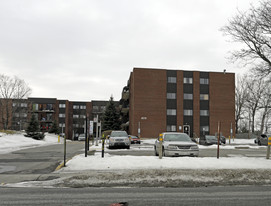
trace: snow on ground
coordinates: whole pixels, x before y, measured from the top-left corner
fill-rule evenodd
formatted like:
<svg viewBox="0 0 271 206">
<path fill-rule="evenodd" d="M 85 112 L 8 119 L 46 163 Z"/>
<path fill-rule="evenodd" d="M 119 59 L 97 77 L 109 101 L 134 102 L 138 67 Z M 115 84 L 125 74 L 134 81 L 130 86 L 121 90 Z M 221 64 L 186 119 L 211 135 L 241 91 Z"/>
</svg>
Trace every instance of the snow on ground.
<svg viewBox="0 0 271 206">
<path fill-rule="evenodd" d="M 101 153 L 96 153 L 95 155 L 86 157 L 82 154 L 75 157 L 67 163 L 67 167 L 66 167 L 61 170 L 63 172 L 91 170 L 124 170 L 129 169 L 133 170 L 140 169 L 271 169 L 271 160 L 266 160 L 265 158 L 237 157 L 223 157 L 219 159 L 212 157 L 196 158 L 198 157 L 164 157 L 161 159 L 155 156 L 131 156 L 127 155 L 123 156 L 118 156 L 106 154 L 104 158 L 101 158 Z"/>
<path fill-rule="evenodd" d="M 0 133 L 0 154 L 8 153 L 14 151 L 18 150 L 23 149 L 34 147 L 42 146 L 52 144 L 57 144 L 58 142 L 58 136 L 53 134 L 49 134 L 47 133 L 45 134 L 45 138 L 42 140 L 37 140 L 27 137 L 26 137 L 21 133 L 9 135 L 4 133 Z"/>
</svg>

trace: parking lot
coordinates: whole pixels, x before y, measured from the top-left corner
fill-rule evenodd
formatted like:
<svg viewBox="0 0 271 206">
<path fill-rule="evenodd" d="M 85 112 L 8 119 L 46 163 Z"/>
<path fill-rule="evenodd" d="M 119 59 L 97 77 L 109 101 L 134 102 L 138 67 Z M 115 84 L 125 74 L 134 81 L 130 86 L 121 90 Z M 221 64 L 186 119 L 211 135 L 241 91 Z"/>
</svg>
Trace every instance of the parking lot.
<svg viewBox="0 0 271 206">
<path fill-rule="evenodd" d="M 227 139 L 226 145 L 224 144 L 220 145 L 219 156 L 222 157 L 266 157 L 267 146 L 258 146 L 258 145 L 254 143 L 254 139 L 236 139 L 235 141 L 231 141 L 230 145 Z M 154 145 L 155 139 L 143 139 L 141 144 L 131 144 L 131 145 L 130 149 L 109 149 L 105 146 L 105 152 L 114 155 L 121 155 L 144 156 L 154 156 Z M 205 145 L 199 145 L 199 157 L 217 157 L 217 145 L 203 146 Z M 97 148 L 96 148 L 97 152 L 101 150 Z"/>
</svg>

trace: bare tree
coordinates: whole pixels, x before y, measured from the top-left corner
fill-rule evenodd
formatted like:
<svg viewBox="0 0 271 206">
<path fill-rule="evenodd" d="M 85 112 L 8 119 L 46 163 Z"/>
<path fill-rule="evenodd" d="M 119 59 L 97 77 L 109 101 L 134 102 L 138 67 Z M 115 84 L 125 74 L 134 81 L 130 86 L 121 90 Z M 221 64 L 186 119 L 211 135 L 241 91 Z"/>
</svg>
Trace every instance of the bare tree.
<svg viewBox="0 0 271 206">
<path fill-rule="evenodd" d="M 0 75 L 0 105 L 1 111 L 0 109 L 1 118 L 1 122 L 3 126 L 4 129 L 8 129 L 10 122 L 12 118 L 12 100 L 14 99 L 18 100 L 22 99 L 26 99 L 31 93 L 31 89 L 25 82 L 25 81 L 15 76 L 12 78 L 8 76 L 1 74 Z"/>
<path fill-rule="evenodd" d="M 251 115 L 251 120 L 249 119 L 251 122 L 251 129 L 253 133 L 255 129 L 255 119 L 256 113 L 259 109 L 260 107 L 260 103 L 263 97 L 264 89 L 265 87 L 264 80 L 260 78 L 256 78 L 250 77 L 247 82 L 245 86 L 246 86 L 248 90 L 248 94 L 246 100 L 246 107 L 250 117 Z"/>
<path fill-rule="evenodd" d="M 245 75 L 243 76 L 238 76 L 237 79 L 235 90 L 235 124 L 236 132 L 240 131 L 239 130 L 239 124 L 240 120 L 244 118 L 246 102 L 248 98 L 248 89 L 246 86 L 248 79 L 249 78 Z"/>
<path fill-rule="evenodd" d="M 271 73 L 271 0 L 265 0 L 260 2 L 260 6 L 256 7 L 252 6 L 247 12 L 238 12 L 238 14 L 229 20 L 228 24 L 221 29 L 224 34 L 230 36 L 234 42 L 239 42 L 244 46 L 242 49 L 232 52 L 232 56 L 233 60 L 244 60 L 245 64 L 249 64 L 253 63 L 253 68 L 257 71 L 259 75 L 263 76 Z"/>
<path fill-rule="evenodd" d="M 265 81 L 264 84 L 262 97 L 260 101 L 259 107 L 262 109 L 261 118 L 260 132 L 263 133 L 265 124 L 267 124 L 268 115 L 270 114 L 271 110 L 270 105 L 271 107 L 271 92 L 270 81 Z"/>
</svg>

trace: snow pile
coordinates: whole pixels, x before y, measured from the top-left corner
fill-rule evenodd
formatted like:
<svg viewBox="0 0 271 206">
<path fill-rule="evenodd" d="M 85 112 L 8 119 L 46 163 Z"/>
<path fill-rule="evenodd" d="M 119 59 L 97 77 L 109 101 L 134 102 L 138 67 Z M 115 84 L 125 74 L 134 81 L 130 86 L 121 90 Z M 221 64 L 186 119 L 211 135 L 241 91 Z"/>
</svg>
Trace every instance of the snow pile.
<svg viewBox="0 0 271 206">
<path fill-rule="evenodd" d="M 8 153 L 14 151 L 18 150 L 23 149 L 34 147 L 42 146 L 52 144 L 57 144 L 58 142 L 58 136 L 53 134 L 49 134 L 47 133 L 45 134 L 45 138 L 42 140 L 37 140 L 27 137 L 26 137 L 22 134 L 14 134 L 10 135 L 3 133 L 1 133 L 0 136 L 0 154 Z"/>
<path fill-rule="evenodd" d="M 271 161 L 264 158 L 235 157 L 223 157 L 219 159 L 212 157 L 197 158 L 193 157 L 164 157 L 161 159 L 155 156 L 118 156 L 106 154 L 104 158 L 101 158 L 101 153 L 96 153 L 95 155 L 86 157 L 83 154 L 76 156 L 67 163 L 67 167 L 64 168 L 60 171 L 68 171 L 101 170 L 125 170 L 129 169 L 133 170 L 142 169 L 271 169 Z"/>
</svg>

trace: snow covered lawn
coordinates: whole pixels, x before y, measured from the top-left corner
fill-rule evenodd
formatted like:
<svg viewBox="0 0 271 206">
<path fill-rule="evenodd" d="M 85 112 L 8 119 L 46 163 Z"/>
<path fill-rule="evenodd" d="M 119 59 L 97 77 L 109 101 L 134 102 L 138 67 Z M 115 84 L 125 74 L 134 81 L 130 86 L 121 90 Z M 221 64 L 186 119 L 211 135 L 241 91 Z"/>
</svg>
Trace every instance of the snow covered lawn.
<svg viewBox="0 0 271 206">
<path fill-rule="evenodd" d="M 98 170 L 124 170 L 129 169 L 133 170 L 140 169 L 271 169 L 271 161 L 264 158 L 234 157 L 223 157 L 219 159 L 212 157 L 206 157 L 202 158 L 198 157 L 163 157 L 163 159 L 159 159 L 159 157 L 153 156 L 118 156 L 106 154 L 104 158 L 101 158 L 101 153 L 97 153 L 93 156 L 86 157 L 82 154 L 75 157 L 67 163 L 67 167 L 62 169 L 63 172 L 67 171 L 71 171 Z"/>
<path fill-rule="evenodd" d="M 58 136 L 53 134 L 50 134 L 46 133 L 46 135 L 44 139 L 42 140 L 37 140 L 27 137 L 26 137 L 22 134 L 21 133 L 19 134 L 8 135 L 4 133 L 0 133 L 0 154 L 8 153 L 14 151 L 18 150 L 23 149 L 34 147 L 42 146 L 52 144 L 57 144 L 58 142 Z"/>
</svg>

